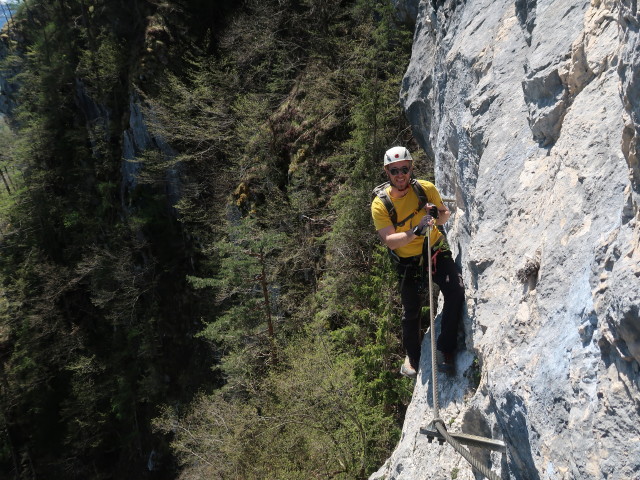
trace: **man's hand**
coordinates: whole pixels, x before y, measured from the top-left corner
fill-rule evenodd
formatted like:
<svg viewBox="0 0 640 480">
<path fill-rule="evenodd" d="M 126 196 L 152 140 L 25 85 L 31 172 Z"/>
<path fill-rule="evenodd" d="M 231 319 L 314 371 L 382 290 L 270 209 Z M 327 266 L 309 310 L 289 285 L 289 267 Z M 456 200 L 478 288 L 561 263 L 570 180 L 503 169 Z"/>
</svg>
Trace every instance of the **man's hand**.
<svg viewBox="0 0 640 480">
<path fill-rule="evenodd" d="M 439 211 L 437 207 L 433 204 L 427 203 L 424 208 L 428 215 L 436 219 L 439 217 Z"/>
<path fill-rule="evenodd" d="M 420 222 L 417 226 L 413 228 L 413 233 L 418 236 L 424 236 L 427 232 L 429 228 L 435 224 L 435 218 L 429 214 L 427 214 L 421 218 Z"/>
</svg>

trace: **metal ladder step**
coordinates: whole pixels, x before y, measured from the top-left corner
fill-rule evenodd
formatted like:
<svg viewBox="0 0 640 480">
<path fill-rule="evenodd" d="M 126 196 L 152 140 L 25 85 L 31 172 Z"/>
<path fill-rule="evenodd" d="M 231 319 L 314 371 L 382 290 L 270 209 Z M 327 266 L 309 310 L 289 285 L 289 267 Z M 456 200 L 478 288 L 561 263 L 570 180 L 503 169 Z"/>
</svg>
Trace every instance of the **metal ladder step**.
<svg viewBox="0 0 640 480">
<path fill-rule="evenodd" d="M 467 446 L 485 448 L 496 451 L 502 452 L 506 452 L 506 446 L 503 441 L 468 434 L 448 432 L 450 435 L 460 443 Z M 435 437 L 438 441 L 441 446 L 445 442 L 445 438 L 436 430 L 432 428 L 426 428 L 424 427 L 419 429 L 421 434 L 427 435 L 429 442 L 432 442 Z"/>
</svg>

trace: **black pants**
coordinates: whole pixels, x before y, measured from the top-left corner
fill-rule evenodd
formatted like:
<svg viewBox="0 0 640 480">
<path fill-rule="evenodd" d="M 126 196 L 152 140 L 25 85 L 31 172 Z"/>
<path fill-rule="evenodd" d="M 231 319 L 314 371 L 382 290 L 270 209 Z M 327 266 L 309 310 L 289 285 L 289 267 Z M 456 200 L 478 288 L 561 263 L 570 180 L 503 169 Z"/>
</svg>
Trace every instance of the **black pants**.
<svg viewBox="0 0 640 480">
<path fill-rule="evenodd" d="M 441 321 L 441 331 L 437 341 L 437 349 L 443 352 L 453 352 L 456 348 L 458 323 L 461 317 L 464 301 L 464 286 L 462 277 L 446 242 L 441 242 L 432 253 L 432 279 L 439 287 L 444 299 Z M 404 348 L 412 366 L 417 370 L 419 364 L 421 349 L 420 330 L 422 300 L 427 294 L 428 288 L 426 276 L 428 265 L 426 257 L 420 266 L 420 256 L 401 259 L 396 265 L 399 276 L 401 298 L 403 307 L 402 326 L 402 335 Z"/>
</svg>

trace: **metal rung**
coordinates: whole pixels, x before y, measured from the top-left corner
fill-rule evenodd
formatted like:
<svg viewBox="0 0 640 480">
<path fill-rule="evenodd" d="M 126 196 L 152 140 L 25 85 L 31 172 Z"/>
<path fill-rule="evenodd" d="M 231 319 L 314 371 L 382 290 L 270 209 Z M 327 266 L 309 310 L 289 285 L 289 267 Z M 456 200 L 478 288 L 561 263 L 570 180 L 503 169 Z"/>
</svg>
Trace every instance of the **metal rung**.
<svg viewBox="0 0 640 480">
<path fill-rule="evenodd" d="M 502 452 L 506 452 L 506 445 L 502 441 L 468 434 L 447 432 L 452 437 L 462 444 L 473 447 L 487 448 L 491 450 Z M 438 441 L 441 446 L 445 441 L 444 437 L 436 430 L 432 430 L 428 428 L 421 428 L 419 433 L 427 435 L 429 442 L 432 442 L 435 437 Z"/>
</svg>

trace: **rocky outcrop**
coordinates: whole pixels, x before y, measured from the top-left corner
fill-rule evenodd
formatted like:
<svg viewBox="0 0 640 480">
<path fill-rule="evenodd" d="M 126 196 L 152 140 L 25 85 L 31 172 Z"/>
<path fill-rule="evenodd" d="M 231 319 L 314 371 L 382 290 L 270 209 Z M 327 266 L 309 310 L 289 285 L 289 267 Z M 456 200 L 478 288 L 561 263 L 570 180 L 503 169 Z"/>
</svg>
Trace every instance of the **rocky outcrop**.
<svg viewBox="0 0 640 480">
<path fill-rule="evenodd" d="M 467 305 L 456 376 L 440 378 L 440 413 L 449 430 L 498 438 L 507 444 L 507 453 L 474 452 L 503 479 L 640 479 L 640 166 L 640 51 L 638 2 L 630 0 L 439 0 L 420 2 L 412 58 L 402 85 L 401 99 L 420 145 L 436 162 L 436 184 L 444 195 L 456 198 L 447 232 L 467 284 Z M 372 479 L 481 478 L 450 446 L 431 443 L 419 432 L 432 418 L 429 337 L 424 340 L 421 368 L 398 448 Z"/>
<path fill-rule="evenodd" d="M 418 12 L 419 0 L 392 0 L 393 7 L 396 14 L 396 18 L 402 23 L 413 26 L 415 24 Z"/>
<path fill-rule="evenodd" d="M 123 212 L 129 212 L 131 207 L 130 202 L 130 194 L 137 185 L 139 180 L 138 176 L 141 168 L 141 162 L 140 157 L 147 151 L 158 152 L 164 159 L 176 157 L 175 151 L 159 136 L 152 133 L 149 127 L 149 120 L 145 114 L 154 115 L 149 107 L 134 89 L 129 96 L 128 119 L 121 138 L 122 148 L 120 194 L 121 205 Z M 78 109 L 83 115 L 92 148 L 96 157 L 100 157 L 99 144 L 108 140 L 105 136 L 109 129 L 109 124 L 113 115 L 109 109 L 94 100 L 87 91 L 82 81 L 78 79 L 76 83 L 75 99 Z M 173 167 L 166 170 L 166 194 L 174 204 L 179 199 L 179 187 L 177 167 Z"/>
<path fill-rule="evenodd" d="M 138 93 L 134 91 L 130 94 L 128 127 L 123 133 L 122 141 L 123 151 L 121 197 L 124 206 L 131 192 L 138 182 L 138 174 L 141 168 L 140 157 L 147 151 L 155 151 L 165 159 L 175 158 L 176 153 L 166 141 L 160 136 L 151 132 L 149 126 L 150 121 L 155 122 L 154 118 L 147 118 L 147 114 L 153 116 L 153 110 L 143 100 Z M 173 205 L 180 199 L 180 189 L 178 167 L 174 165 L 165 171 L 166 194 Z"/>
<path fill-rule="evenodd" d="M 0 65 L 0 116 L 10 116 L 16 105 L 16 101 L 15 97 L 18 89 L 13 77 L 18 73 L 18 72 L 8 64 Z M 8 54 L 8 44 L 11 40 L 10 39 L 9 31 L 6 26 L 0 30 L 0 61 L 5 61 Z"/>
</svg>

